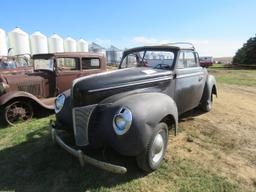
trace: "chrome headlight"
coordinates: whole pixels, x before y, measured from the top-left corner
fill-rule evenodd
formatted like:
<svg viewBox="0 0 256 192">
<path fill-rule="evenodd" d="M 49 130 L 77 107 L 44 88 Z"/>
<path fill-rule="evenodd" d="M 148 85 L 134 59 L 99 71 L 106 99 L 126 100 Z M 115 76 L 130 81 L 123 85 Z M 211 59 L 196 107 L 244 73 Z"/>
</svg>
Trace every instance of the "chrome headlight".
<svg viewBox="0 0 256 192">
<path fill-rule="evenodd" d="M 7 88 L 8 90 L 9 86 L 9 85 L 4 82 L 0 82 L 0 93 L 4 93 Z"/>
<path fill-rule="evenodd" d="M 117 135 L 122 135 L 126 133 L 130 128 L 132 123 L 132 113 L 129 109 L 125 107 L 121 107 L 121 109 L 115 115 L 113 119 L 113 126 L 114 130 Z"/>
<path fill-rule="evenodd" d="M 55 101 L 55 113 L 59 113 L 62 109 L 64 105 L 65 101 L 65 97 L 66 98 L 64 94 L 59 94 L 61 95 L 58 95 Z"/>
</svg>

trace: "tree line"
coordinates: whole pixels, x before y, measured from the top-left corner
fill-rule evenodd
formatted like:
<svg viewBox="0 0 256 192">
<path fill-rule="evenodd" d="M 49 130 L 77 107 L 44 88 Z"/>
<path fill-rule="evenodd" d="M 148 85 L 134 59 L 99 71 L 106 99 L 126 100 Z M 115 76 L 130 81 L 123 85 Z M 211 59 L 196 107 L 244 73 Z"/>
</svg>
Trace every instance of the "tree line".
<svg viewBox="0 0 256 192">
<path fill-rule="evenodd" d="M 237 51 L 233 59 L 233 64 L 238 65 L 256 65 L 256 34 L 255 36 L 248 39 L 246 43 L 244 43 L 242 47 Z"/>
</svg>

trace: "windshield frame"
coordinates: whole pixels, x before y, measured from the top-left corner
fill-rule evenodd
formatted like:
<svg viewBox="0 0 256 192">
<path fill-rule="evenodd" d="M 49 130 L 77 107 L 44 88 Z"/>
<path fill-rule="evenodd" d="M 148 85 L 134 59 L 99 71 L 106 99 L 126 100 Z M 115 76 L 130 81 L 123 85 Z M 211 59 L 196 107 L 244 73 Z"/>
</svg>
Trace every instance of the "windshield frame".
<svg viewBox="0 0 256 192">
<path fill-rule="evenodd" d="M 33 62 L 33 67 L 34 71 L 38 71 L 43 70 L 50 71 L 54 72 L 55 70 L 55 57 L 53 56 L 51 57 L 38 57 L 32 58 Z M 41 68 L 37 69 L 35 67 L 35 60 L 50 60 L 48 61 L 52 60 L 53 62 L 52 69 L 48 68 L 50 69 L 45 69 L 47 68 L 43 69 L 44 68 L 40 69 Z"/>
<path fill-rule="evenodd" d="M 125 58 L 130 54 L 141 52 L 144 52 L 142 58 L 143 60 L 147 51 L 159 51 L 172 52 L 174 55 L 173 59 L 173 63 L 171 67 L 170 65 L 170 70 L 174 70 L 176 63 L 176 61 L 179 49 L 175 49 L 170 47 L 142 47 L 138 48 L 130 49 L 126 51 L 124 51 L 121 61 L 120 61 L 118 69 L 125 69 L 123 68 L 122 68 L 122 64 Z"/>
</svg>

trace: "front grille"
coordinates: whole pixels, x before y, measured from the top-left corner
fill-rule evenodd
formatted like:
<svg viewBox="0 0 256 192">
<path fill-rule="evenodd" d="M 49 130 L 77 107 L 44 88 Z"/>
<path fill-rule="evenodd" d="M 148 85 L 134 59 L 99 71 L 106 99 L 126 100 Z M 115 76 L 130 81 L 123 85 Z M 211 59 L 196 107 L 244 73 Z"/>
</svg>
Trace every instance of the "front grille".
<svg viewBox="0 0 256 192">
<path fill-rule="evenodd" d="M 40 88 L 40 84 L 35 84 L 33 85 L 18 85 L 18 90 L 20 91 L 24 91 L 32 94 L 36 96 L 39 96 L 41 92 Z"/>
<path fill-rule="evenodd" d="M 76 144 L 76 145 L 81 146 L 85 146 L 89 144 L 88 134 L 88 130 L 89 126 L 90 117 L 96 105 L 88 105 L 90 106 L 81 107 L 77 107 L 73 109 L 73 123 L 74 133 Z"/>
</svg>

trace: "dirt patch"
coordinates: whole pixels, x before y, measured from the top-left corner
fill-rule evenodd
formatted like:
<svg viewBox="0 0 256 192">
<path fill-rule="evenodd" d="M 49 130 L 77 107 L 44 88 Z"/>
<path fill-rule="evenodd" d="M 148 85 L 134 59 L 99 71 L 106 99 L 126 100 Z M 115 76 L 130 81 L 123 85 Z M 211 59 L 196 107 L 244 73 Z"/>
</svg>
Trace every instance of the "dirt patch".
<svg viewBox="0 0 256 192">
<path fill-rule="evenodd" d="M 169 147 L 167 155 L 167 159 L 172 157 L 174 155 L 184 158 L 188 158 L 197 162 L 203 167 L 219 175 L 225 176 L 232 181 L 239 183 L 243 191 L 256 191 L 256 125 L 255 121 L 256 113 L 256 98 L 255 100 L 256 91 L 256 87 L 246 87 L 222 85 L 218 87 L 218 98 L 214 99 L 213 109 L 211 112 L 201 115 L 183 119 L 179 124 L 180 134 L 168 143 L 172 143 Z"/>
</svg>

